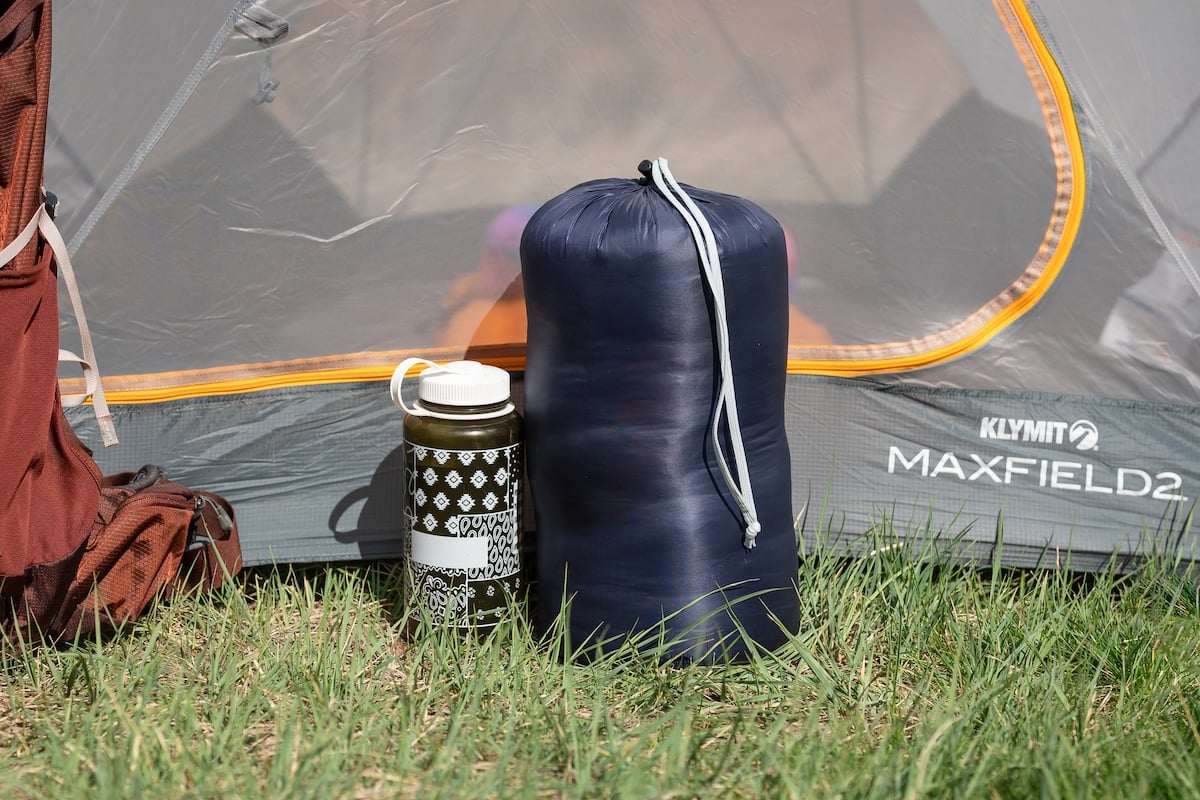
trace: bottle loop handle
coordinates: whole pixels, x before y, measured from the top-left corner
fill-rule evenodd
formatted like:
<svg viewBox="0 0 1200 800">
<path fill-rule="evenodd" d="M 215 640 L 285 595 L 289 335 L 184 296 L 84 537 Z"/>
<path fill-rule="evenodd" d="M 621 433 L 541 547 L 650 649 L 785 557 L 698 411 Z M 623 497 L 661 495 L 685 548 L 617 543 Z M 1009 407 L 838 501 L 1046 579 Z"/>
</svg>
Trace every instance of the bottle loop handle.
<svg viewBox="0 0 1200 800">
<path fill-rule="evenodd" d="M 404 412 L 416 416 L 430 416 L 430 412 L 417 404 L 410 406 L 404 401 L 402 394 L 402 388 L 408 372 L 416 365 L 423 364 L 429 369 L 442 370 L 440 366 L 434 362 L 423 358 L 413 357 L 404 360 L 397 366 L 392 375 L 390 386 L 390 392 L 393 403 Z"/>
</svg>

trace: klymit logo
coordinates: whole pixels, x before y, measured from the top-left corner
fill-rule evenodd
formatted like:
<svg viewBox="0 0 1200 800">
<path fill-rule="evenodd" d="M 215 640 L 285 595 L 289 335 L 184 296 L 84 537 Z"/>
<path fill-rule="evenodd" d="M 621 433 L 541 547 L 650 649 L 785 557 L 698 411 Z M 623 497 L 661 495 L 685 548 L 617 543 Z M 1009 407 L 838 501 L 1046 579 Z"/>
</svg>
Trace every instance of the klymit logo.
<svg viewBox="0 0 1200 800">
<path fill-rule="evenodd" d="M 1068 437 L 1071 443 L 1079 450 L 1084 451 L 1096 449 L 1099 437 L 1098 430 L 1095 424 L 1088 420 L 1078 420 L 1071 425 L 1068 431 Z"/>
<path fill-rule="evenodd" d="M 1099 436 L 1097 426 L 1089 420 L 1081 419 L 1069 424 L 1063 421 L 1023 419 L 998 417 L 982 417 L 980 424 L 980 439 L 1030 442 L 1046 444 L 1063 444 L 1068 442 L 1081 452 L 1097 449 Z"/>
</svg>

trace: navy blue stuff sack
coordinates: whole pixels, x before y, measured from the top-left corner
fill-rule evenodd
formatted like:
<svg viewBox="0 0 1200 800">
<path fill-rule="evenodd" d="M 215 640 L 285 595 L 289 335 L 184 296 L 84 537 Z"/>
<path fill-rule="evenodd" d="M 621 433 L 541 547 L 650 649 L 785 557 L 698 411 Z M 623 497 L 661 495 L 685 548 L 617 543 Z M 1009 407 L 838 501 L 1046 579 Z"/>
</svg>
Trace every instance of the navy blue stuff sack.
<svg viewBox="0 0 1200 800">
<path fill-rule="evenodd" d="M 568 600 L 572 646 L 613 646 L 626 636 L 650 633 L 643 646 L 656 646 L 658 630 L 671 642 L 663 658 L 717 662 L 745 655 L 750 642 L 773 649 L 798 629 L 797 542 L 792 514 L 789 452 L 784 424 L 788 312 L 786 249 L 783 229 L 772 216 L 746 199 L 676 184 L 663 159 L 642 163 L 643 179 L 600 179 L 581 184 L 546 202 L 529 221 L 522 238 L 521 261 L 528 316 L 525 403 L 529 476 L 535 512 L 541 625 L 551 626 Z"/>
</svg>

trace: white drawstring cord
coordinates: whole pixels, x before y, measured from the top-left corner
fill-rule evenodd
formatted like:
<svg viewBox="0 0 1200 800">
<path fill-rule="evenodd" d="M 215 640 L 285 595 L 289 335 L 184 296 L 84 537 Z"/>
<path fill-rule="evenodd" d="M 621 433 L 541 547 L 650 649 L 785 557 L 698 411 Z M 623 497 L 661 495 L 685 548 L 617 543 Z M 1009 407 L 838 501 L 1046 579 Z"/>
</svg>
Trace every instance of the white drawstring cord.
<svg viewBox="0 0 1200 800">
<path fill-rule="evenodd" d="M 740 509 L 746 524 L 743 544 L 746 549 L 752 549 L 761 530 L 754 501 L 736 403 L 721 265 L 715 237 L 707 220 L 696 204 L 675 180 L 669 170 L 667 160 L 661 157 L 652 161 L 652 177 L 657 188 L 685 220 L 696 243 L 702 267 L 712 295 L 721 375 L 717 403 L 710 429 L 719 467 L 729 489 Z M 719 426 L 723 414 L 727 421 L 738 477 L 735 481 L 720 443 Z"/>
</svg>

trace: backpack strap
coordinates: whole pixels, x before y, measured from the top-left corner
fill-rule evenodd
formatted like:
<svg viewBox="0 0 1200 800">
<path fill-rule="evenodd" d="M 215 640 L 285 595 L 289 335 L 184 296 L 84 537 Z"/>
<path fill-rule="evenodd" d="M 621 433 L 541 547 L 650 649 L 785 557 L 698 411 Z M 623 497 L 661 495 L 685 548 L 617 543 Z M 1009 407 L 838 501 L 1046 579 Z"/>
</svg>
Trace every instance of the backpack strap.
<svg viewBox="0 0 1200 800">
<path fill-rule="evenodd" d="M 17 0 L 0 14 L 0 40 L 7 38 L 23 23 L 27 21 L 31 14 L 44 4 L 44 0 Z"/>
<path fill-rule="evenodd" d="M 64 406 L 79 406 L 90 396 L 103 443 L 107 447 L 118 443 L 118 437 L 109 411 L 96 361 L 95 353 L 80 294 L 65 242 L 43 202 L 30 221 L 15 239 L 0 251 L 0 270 L 8 265 L 33 239 L 36 233 L 40 232 L 47 244 L 51 247 L 59 266 L 59 273 L 68 292 L 79 328 L 83 352 L 83 359 L 63 350 L 59 350 L 59 360 L 77 361 L 83 368 L 86 385 L 86 393 L 79 395 L 69 395 L 61 399 Z"/>
</svg>

